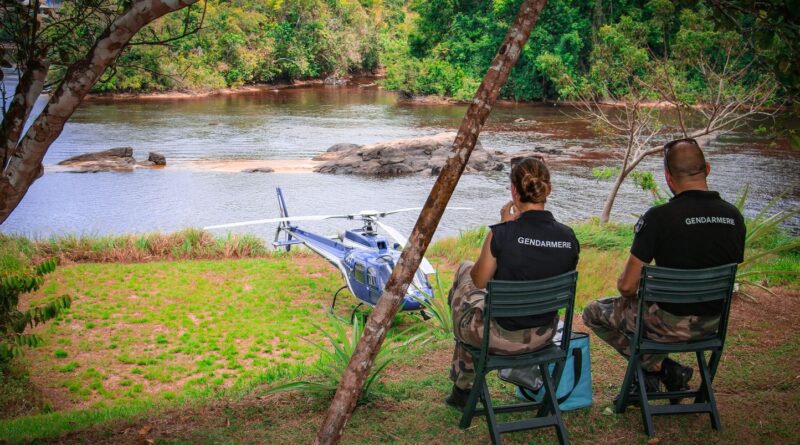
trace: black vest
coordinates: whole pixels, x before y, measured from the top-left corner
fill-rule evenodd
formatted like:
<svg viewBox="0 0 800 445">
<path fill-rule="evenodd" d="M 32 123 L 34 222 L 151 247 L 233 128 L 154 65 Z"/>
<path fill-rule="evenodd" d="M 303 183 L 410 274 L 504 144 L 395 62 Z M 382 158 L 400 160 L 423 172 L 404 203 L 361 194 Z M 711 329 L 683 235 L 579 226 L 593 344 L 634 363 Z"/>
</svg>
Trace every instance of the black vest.
<svg viewBox="0 0 800 445">
<path fill-rule="evenodd" d="M 741 263 L 743 259 L 745 234 L 746 230 L 744 219 L 736 207 L 723 200 L 716 191 L 689 190 L 676 195 L 666 204 L 651 208 L 640 218 L 635 227 L 635 234 L 630 253 L 645 263 L 650 263 L 653 259 L 658 266 L 682 269 L 696 269 L 712 267 L 732 263 Z M 692 315 L 713 315 L 721 312 L 721 302 L 704 304 L 659 304 L 662 309 L 679 316 Z"/>
<path fill-rule="evenodd" d="M 580 249 L 577 238 L 571 228 L 556 221 L 549 211 L 530 210 L 521 214 L 517 220 L 491 226 L 492 240 L 490 245 L 491 253 L 497 260 L 497 269 L 493 278 L 498 280 L 521 281 L 535 280 L 555 276 L 576 269 Z M 498 324 L 508 330 L 517 330 L 551 324 L 556 312 L 539 316 L 497 318 Z"/>
</svg>

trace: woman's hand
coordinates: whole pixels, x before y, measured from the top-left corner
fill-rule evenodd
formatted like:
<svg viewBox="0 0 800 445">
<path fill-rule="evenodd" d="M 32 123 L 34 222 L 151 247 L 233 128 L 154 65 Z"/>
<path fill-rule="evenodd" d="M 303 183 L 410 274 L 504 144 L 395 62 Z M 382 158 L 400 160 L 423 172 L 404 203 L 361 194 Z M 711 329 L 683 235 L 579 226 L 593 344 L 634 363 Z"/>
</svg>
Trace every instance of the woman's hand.
<svg viewBox="0 0 800 445">
<path fill-rule="evenodd" d="M 512 221 L 516 220 L 520 214 L 518 210 L 514 205 L 513 201 L 509 201 L 502 207 L 500 212 L 501 218 L 501 222 L 505 222 Z"/>
</svg>

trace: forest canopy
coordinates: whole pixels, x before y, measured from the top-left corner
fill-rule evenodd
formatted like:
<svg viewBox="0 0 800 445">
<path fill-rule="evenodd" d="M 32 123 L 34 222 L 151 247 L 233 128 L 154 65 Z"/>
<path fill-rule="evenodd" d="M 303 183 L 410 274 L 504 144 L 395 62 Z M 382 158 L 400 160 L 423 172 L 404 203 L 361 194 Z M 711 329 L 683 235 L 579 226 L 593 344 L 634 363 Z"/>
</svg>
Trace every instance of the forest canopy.
<svg viewBox="0 0 800 445">
<path fill-rule="evenodd" d="M 200 31 L 178 39 L 153 45 L 131 44 L 115 65 L 93 89 L 97 92 L 147 92 L 171 90 L 202 91 L 253 84 L 345 76 L 349 74 L 370 73 L 385 67 L 384 87 L 410 95 L 437 95 L 470 100 L 522 0 L 208 0 Z M 789 1 L 764 2 L 712 0 L 549 0 L 518 62 L 501 93 L 502 98 L 527 101 L 565 98 L 568 94 L 553 77 L 553 62 L 572 78 L 589 80 L 597 59 L 596 48 L 605 39 L 621 36 L 634 39 L 637 46 L 629 46 L 645 58 L 672 58 L 686 30 L 702 28 L 704 32 L 725 32 L 742 42 L 742 50 L 748 53 L 754 83 L 759 76 L 772 75 L 782 83 L 775 98 L 780 102 L 800 92 L 797 57 L 799 36 L 797 12 L 789 9 Z M 185 17 L 171 14 L 151 24 L 142 35 L 163 35 L 184 25 Z M 63 47 L 82 45 L 80 32 L 66 37 Z M 703 85 L 686 85 L 695 90 Z"/>
</svg>

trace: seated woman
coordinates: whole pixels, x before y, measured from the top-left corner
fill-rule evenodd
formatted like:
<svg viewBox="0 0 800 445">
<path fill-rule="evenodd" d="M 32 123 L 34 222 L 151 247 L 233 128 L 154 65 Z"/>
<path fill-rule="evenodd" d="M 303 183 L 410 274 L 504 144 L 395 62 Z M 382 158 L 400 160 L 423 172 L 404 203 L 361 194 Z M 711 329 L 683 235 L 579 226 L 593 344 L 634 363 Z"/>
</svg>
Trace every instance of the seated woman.
<svg viewBox="0 0 800 445">
<path fill-rule="evenodd" d="M 546 164 L 539 158 L 524 158 L 513 167 L 511 173 L 511 201 L 504 205 L 500 211 L 501 223 L 491 226 L 478 259 L 475 263 L 467 261 L 460 265 L 448 297 L 448 302 L 452 309 L 454 332 L 457 338 L 465 343 L 479 347 L 482 341 L 485 287 L 490 280 L 535 280 L 558 275 L 576 269 L 580 247 L 572 229 L 556 221 L 550 212 L 544 210 L 546 199 L 551 191 L 550 174 Z M 498 318 L 490 327 L 490 353 L 513 355 L 534 351 L 550 344 L 556 331 L 558 317 L 556 312 L 540 316 Z M 454 387 L 445 403 L 459 409 L 464 407 L 474 380 L 474 364 L 470 355 L 456 343 L 450 374 Z"/>
</svg>

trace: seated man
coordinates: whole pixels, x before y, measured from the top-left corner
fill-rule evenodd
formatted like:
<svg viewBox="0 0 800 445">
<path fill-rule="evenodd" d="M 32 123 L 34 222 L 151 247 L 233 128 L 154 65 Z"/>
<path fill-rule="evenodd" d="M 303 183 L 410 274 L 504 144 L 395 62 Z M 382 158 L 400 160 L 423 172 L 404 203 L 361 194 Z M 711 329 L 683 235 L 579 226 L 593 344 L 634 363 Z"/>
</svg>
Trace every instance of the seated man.
<svg viewBox="0 0 800 445">
<path fill-rule="evenodd" d="M 626 357 L 630 355 L 629 340 L 623 333 L 631 333 L 635 328 L 638 305 L 637 292 L 642 266 L 654 260 L 657 266 L 682 269 L 700 269 L 743 261 L 745 226 L 743 217 L 735 207 L 722 199 L 717 192 L 708 191 L 706 179 L 711 169 L 696 141 L 683 138 L 664 145 L 665 180 L 675 196 L 666 204 L 649 209 L 635 225 L 635 235 L 626 266 L 617 283 L 621 297 L 596 300 L 585 308 L 582 321 L 598 336 Z M 713 334 L 718 327 L 721 302 L 703 304 L 654 304 L 645 310 L 644 321 L 648 338 L 662 342 L 684 341 Z M 662 382 L 668 391 L 686 390 L 693 368 L 681 365 L 664 355 L 646 355 L 641 357 L 648 391 L 658 391 Z"/>
</svg>

